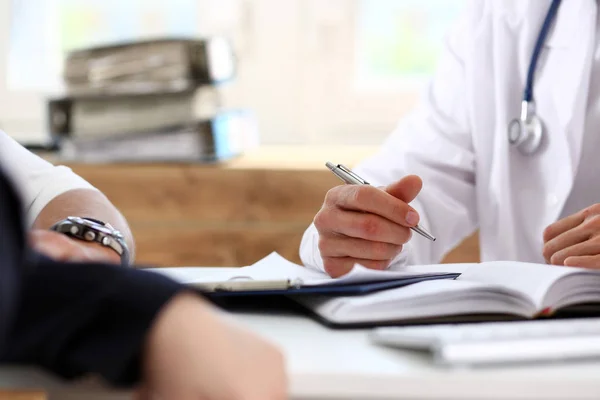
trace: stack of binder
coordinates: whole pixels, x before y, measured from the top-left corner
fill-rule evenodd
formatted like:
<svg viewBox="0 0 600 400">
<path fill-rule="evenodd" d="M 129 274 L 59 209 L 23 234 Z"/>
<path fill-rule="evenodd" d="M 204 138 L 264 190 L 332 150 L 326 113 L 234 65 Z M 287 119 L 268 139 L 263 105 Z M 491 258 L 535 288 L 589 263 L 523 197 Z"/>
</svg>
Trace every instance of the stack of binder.
<svg viewBox="0 0 600 400">
<path fill-rule="evenodd" d="M 64 97 L 51 99 L 48 103 L 48 120 L 50 133 L 60 144 L 63 159 L 90 162 L 219 161 L 239 155 L 258 143 L 258 132 L 255 118 L 249 110 L 223 108 L 219 97 L 219 86 L 235 79 L 236 65 L 233 49 L 225 38 L 191 39 L 177 39 L 172 38 L 118 44 L 73 51 L 66 56 L 63 78 L 67 93 Z"/>
</svg>

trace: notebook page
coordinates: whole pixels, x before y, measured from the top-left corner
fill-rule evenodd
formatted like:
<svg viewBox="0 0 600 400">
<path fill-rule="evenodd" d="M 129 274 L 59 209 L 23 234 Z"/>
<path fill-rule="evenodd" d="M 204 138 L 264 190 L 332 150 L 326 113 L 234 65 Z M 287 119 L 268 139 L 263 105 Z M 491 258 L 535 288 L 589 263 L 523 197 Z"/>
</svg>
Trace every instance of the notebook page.
<svg viewBox="0 0 600 400">
<path fill-rule="evenodd" d="M 238 275 L 245 276 L 255 280 L 283 280 L 287 279 L 296 280 L 300 280 L 304 282 L 309 281 L 332 280 L 329 276 L 324 273 L 310 269 L 292 262 L 286 259 L 277 253 L 274 252 L 250 266 L 244 267 L 239 269 Z"/>
<path fill-rule="evenodd" d="M 255 280 L 271 280 L 284 279 L 299 280 L 306 286 L 313 286 L 336 285 L 369 282 L 378 282 L 396 279 L 428 275 L 441 272 L 453 272 L 447 267 L 440 266 L 441 271 L 436 271 L 434 267 L 429 267 L 422 271 L 416 266 L 409 270 L 381 271 L 371 270 L 361 266 L 357 265 L 348 273 L 339 278 L 331 278 L 327 274 L 304 267 L 291 262 L 276 253 L 272 253 L 251 266 L 240 269 L 239 275 L 247 276 Z"/>
<path fill-rule="evenodd" d="M 397 270 L 379 271 L 371 270 L 361 266 L 357 265 L 347 274 L 342 277 L 334 279 L 324 273 L 291 262 L 277 253 L 274 252 L 250 266 L 239 268 L 195 268 L 191 267 L 177 268 L 156 268 L 151 270 L 165 275 L 184 284 L 224 282 L 230 280 L 256 280 L 260 281 L 281 280 L 290 280 L 299 282 L 306 286 L 315 286 L 347 284 L 367 282 L 376 282 L 448 272 L 461 273 L 466 269 L 466 264 L 457 264 L 417 266 L 412 266 Z"/>
<path fill-rule="evenodd" d="M 183 284 L 208 283 L 222 282 L 232 280 L 258 280 L 262 281 L 294 279 L 309 280 L 322 280 L 326 279 L 331 280 L 326 274 L 303 267 L 293 263 L 287 260 L 276 253 L 272 253 L 251 266 L 232 268 L 214 268 L 192 267 L 170 268 L 153 268 L 148 270 L 152 272 L 156 272 L 164 275 Z"/>
<path fill-rule="evenodd" d="M 382 282 L 397 279 L 431 275 L 435 275 L 444 272 L 455 272 L 454 270 L 450 271 L 446 270 L 443 268 L 438 269 L 432 268 L 423 271 L 413 267 L 411 270 L 388 270 L 382 271 L 369 269 L 360 265 L 355 265 L 351 271 L 343 276 L 335 279 L 329 279 L 317 281 L 307 281 L 306 284 L 311 286 L 315 286 L 337 284 L 350 284 L 366 282 Z"/>
<path fill-rule="evenodd" d="M 462 273 L 473 266 L 479 264 L 473 263 L 450 263 L 448 264 L 415 265 L 401 266 L 395 266 L 389 269 L 391 271 L 399 271 L 419 273 L 441 273 L 445 272 L 450 273 Z"/>
<path fill-rule="evenodd" d="M 535 304 L 537 308 L 541 308 L 544 297 L 552 285 L 563 277 L 576 272 L 573 268 L 554 266 L 543 264 L 527 263 L 507 261 L 499 262 L 487 262 L 472 266 L 465 271 L 457 280 L 473 281 L 500 285 L 515 290 L 524 294 Z"/>
<path fill-rule="evenodd" d="M 201 282 L 205 282 L 205 283 L 226 281 L 240 273 L 239 272 L 239 268 L 234 268 L 220 267 L 216 268 L 196 267 L 172 267 L 168 268 L 149 268 L 144 270 L 164 275 L 182 284 L 189 284 Z"/>
<path fill-rule="evenodd" d="M 331 320 L 340 320 L 336 314 L 340 311 L 347 314 L 351 313 L 353 309 L 360 307 L 364 308 L 373 307 L 372 311 L 376 311 L 383 304 L 392 302 L 396 304 L 395 311 L 389 314 L 399 318 L 407 311 L 402 306 L 404 301 L 413 300 L 413 307 L 409 311 L 416 308 L 417 299 L 438 298 L 444 298 L 448 293 L 455 292 L 459 293 L 466 289 L 478 286 L 488 286 L 472 282 L 458 282 L 442 280 L 437 280 L 419 283 L 396 289 L 392 289 L 361 296 L 344 296 L 340 297 L 322 296 L 308 296 L 304 297 L 300 296 L 292 298 L 297 302 Z M 447 305 L 446 301 L 440 301 L 439 306 Z"/>
<path fill-rule="evenodd" d="M 511 314 L 529 316 L 534 312 L 532 304 L 522 299 L 511 290 L 483 283 L 468 281 L 442 280 L 435 280 L 422 282 L 396 289 L 387 290 L 361 296 L 346 296 L 342 297 L 320 296 L 292 297 L 297 302 L 328 320 L 340 323 L 388 321 L 448 316 L 452 315 L 495 314 Z"/>
</svg>

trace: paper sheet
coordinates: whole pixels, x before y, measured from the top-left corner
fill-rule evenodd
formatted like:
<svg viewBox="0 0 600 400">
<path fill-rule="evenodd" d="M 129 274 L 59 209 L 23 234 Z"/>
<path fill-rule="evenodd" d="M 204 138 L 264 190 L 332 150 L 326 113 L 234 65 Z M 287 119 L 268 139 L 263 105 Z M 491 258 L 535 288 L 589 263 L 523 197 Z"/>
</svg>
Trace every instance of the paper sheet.
<svg viewBox="0 0 600 400">
<path fill-rule="evenodd" d="M 190 284 L 196 282 L 219 282 L 226 281 L 233 277 L 239 273 L 240 268 L 236 268 L 222 267 L 218 268 L 198 267 L 171 267 L 169 268 L 157 268 L 145 269 L 148 271 L 162 274 L 182 284 Z"/>
<path fill-rule="evenodd" d="M 376 271 L 357 265 L 347 274 L 339 278 L 331 278 L 327 274 L 293 263 L 274 252 L 250 266 L 239 268 L 165 268 L 157 271 L 186 284 L 219 282 L 235 279 L 244 279 L 265 281 L 272 280 L 292 280 L 307 286 L 337 285 L 367 282 L 377 282 L 426 275 L 443 272 L 462 272 L 464 267 L 444 265 L 428 266 L 413 266 L 403 270 Z"/>
</svg>

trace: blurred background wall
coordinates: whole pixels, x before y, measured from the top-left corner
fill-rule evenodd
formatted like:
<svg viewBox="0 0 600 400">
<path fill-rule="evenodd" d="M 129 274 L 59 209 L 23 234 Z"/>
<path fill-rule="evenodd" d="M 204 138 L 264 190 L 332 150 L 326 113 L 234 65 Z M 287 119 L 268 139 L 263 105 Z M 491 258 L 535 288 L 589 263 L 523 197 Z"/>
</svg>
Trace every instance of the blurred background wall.
<svg viewBox="0 0 600 400">
<path fill-rule="evenodd" d="M 95 165 L 73 162 L 68 165 L 109 195 L 129 219 L 139 243 L 140 262 L 164 265 L 246 265 L 274 249 L 297 261 L 297 248 L 302 231 L 310 222 L 328 189 L 338 183 L 322 166 L 327 159 L 351 165 L 373 151 L 413 106 L 434 68 L 446 32 L 464 6 L 464 0 L 43 0 L 0 0 L 0 75 L 6 79 L 0 79 L 0 127 L 25 145 L 48 143 L 46 100 L 65 91 L 61 80 L 64 56 L 70 51 L 91 46 L 171 36 L 201 38 L 219 34 L 231 40 L 239 64 L 235 80 L 218 88 L 226 107 L 242 107 L 252 110 L 257 117 L 260 146 L 250 153 L 218 166 L 186 163 Z M 448 260 L 473 260 L 477 258 L 476 242 L 471 242 Z M 43 154 L 54 162 L 62 162 L 56 154 Z"/>
<path fill-rule="evenodd" d="M 60 92 L 62 60 L 67 51 L 88 46 L 171 35 L 198 37 L 221 34 L 233 39 L 240 66 L 235 82 L 223 88 L 226 104 L 247 106 L 255 110 L 259 119 L 262 144 L 378 144 L 412 106 L 433 68 L 446 31 L 463 7 L 464 0 L 92 0 L 0 0 L 2 59 L 0 72 L 7 78 L 0 87 L 0 126 L 11 134 L 23 138 L 40 136 L 44 129 L 44 94 Z"/>
</svg>

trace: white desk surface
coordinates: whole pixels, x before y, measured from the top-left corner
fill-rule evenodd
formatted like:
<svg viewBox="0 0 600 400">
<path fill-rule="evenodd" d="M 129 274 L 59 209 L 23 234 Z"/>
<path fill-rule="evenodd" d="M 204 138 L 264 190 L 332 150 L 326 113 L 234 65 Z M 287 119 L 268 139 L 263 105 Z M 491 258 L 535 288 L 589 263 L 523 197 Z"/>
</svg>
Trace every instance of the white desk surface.
<svg viewBox="0 0 600 400">
<path fill-rule="evenodd" d="M 596 362 L 559 363 L 555 365 L 545 365 L 451 370 L 446 368 L 434 366 L 425 354 L 377 347 L 369 342 L 366 330 L 352 330 L 346 331 L 332 330 L 306 317 L 291 315 L 244 313 L 233 313 L 231 317 L 251 330 L 270 340 L 280 347 L 285 354 L 291 390 L 291 399 L 442 399 L 446 400 L 455 399 L 600 399 L 600 359 Z M 63 384 L 31 370 L 2 367 L 0 371 L 0 388 L 47 388 L 52 399 L 81 398 L 83 389 L 86 399 L 127 398 L 122 395 L 109 394 L 82 386 L 75 388 Z"/>
<path fill-rule="evenodd" d="M 600 362 L 512 367 L 468 369 L 451 369 L 434 366 L 428 356 L 422 353 L 383 348 L 370 344 L 366 330 L 335 331 L 305 317 L 250 314 L 236 315 L 237 318 L 251 329 L 276 343 L 286 354 L 291 383 L 291 391 L 295 398 L 318 399 L 333 398 L 348 399 L 535 399 L 600 399 Z"/>
</svg>

